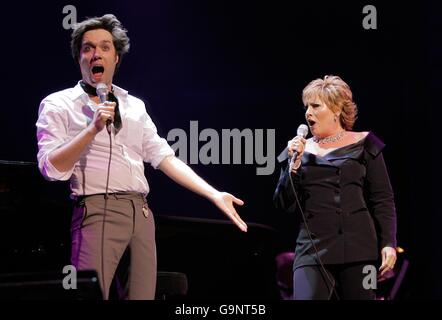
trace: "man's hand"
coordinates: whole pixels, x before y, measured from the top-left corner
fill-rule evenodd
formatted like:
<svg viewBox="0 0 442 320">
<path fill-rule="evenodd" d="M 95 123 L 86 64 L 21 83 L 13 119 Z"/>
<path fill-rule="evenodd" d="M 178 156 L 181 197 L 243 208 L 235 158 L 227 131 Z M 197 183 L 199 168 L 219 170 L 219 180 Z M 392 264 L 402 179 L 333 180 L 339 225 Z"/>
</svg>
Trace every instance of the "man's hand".
<svg viewBox="0 0 442 320">
<path fill-rule="evenodd" d="M 215 189 L 200 177 L 187 165 L 179 159 L 174 156 L 170 156 L 163 159 L 158 168 L 176 182 L 186 188 L 205 197 L 215 204 L 227 217 L 243 231 L 247 232 L 247 225 L 240 217 L 236 211 L 233 204 L 244 205 L 243 201 L 226 192 L 221 192 Z"/>
<path fill-rule="evenodd" d="M 116 104 L 115 102 L 106 102 L 104 103 L 99 105 L 95 112 L 94 117 L 91 123 L 91 128 L 92 130 L 95 134 L 101 131 L 106 126 L 106 122 L 109 120 L 112 122 L 114 118 L 115 114 L 115 110 Z"/>
<path fill-rule="evenodd" d="M 216 192 L 211 199 L 214 204 L 234 223 L 239 227 L 242 231 L 247 232 L 247 227 L 246 223 L 242 220 L 236 211 L 233 204 L 234 203 L 241 206 L 245 203 L 243 201 L 228 193 L 224 192 Z"/>
<path fill-rule="evenodd" d="M 381 272 L 379 276 L 379 277 L 383 277 L 386 273 L 393 270 L 395 264 L 397 259 L 396 254 L 396 249 L 388 246 L 383 248 L 381 252 L 382 258 L 382 264 L 379 270 Z"/>
<path fill-rule="evenodd" d="M 82 131 L 69 142 L 54 150 L 50 153 L 48 159 L 56 169 L 62 172 L 66 172 L 72 169 L 81 156 L 85 149 L 95 137 L 97 133 L 101 131 L 106 125 L 107 120 L 113 120 L 115 112 L 116 102 L 106 102 L 103 104 L 99 104 L 97 109 L 94 114 L 92 121 L 86 129 Z"/>
</svg>

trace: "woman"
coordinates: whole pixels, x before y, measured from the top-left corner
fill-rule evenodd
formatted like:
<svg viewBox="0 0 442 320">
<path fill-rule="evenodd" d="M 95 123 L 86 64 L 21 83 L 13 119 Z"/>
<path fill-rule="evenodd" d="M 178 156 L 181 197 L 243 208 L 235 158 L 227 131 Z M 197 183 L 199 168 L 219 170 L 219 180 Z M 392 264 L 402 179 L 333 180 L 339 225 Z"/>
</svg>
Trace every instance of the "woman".
<svg viewBox="0 0 442 320">
<path fill-rule="evenodd" d="M 290 212 L 298 211 L 303 219 L 301 223 L 296 246 L 294 268 L 294 299 L 375 299 L 375 294 L 373 290 L 376 286 L 370 279 L 380 253 L 382 260 L 378 277 L 393 269 L 396 259 L 396 217 L 393 193 L 382 155 L 383 143 L 371 132 L 351 132 L 357 113 L 357 107 L 353 101 L 351 89 L 342 79 L 336 76 L 325 76 L 324 79 L 317 79 L 309 83 L 303 91 L 303 102 L 306 108 L 305 117 L 313 137 L 307 140 L 298 136 L 289 141 L 287 149 L 278 158 L 284 164 L 274 197 L 276 206 Z M 296 159 L 290 159 L 296 150 L 297 155 Z M 288 161 L 293 161 L 292 165 L 288 165 Z"/>
</svg>

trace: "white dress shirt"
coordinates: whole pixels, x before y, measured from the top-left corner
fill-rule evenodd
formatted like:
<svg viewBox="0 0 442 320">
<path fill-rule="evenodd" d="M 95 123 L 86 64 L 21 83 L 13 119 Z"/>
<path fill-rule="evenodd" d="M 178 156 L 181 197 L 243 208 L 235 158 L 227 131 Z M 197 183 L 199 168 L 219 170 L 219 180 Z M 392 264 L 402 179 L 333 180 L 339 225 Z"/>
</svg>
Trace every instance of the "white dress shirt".
<svg viewBox="0 0 442 320">
<path fill-rule="evenodd" d="M 71 170 L 62 173 L 52 165 L 48 158 L 51 152 L 67 143 L 88 126 L 93 119 L 94 111 L 97 106 L 82 89 L 79 83 L 74 87 L 51 94 L 42 100 L 39 110 L 39 117 L 36 124 L 37 128 L 38 152 L 37 156 L 39 169 L 45 178 L 52 181 L 70 179 L 72 194 L 74 198 L 78 196 L 105 193 L 106 182 L 110 148 L 108 131 L 104 129 L 98 133 Z M 119 109 L 122 121 L 122 127 L 117 134 L 112 133 L 112 156 L 108 189 L 108 193 L 131 191 L 139 192 L 147 195 L 150 187 L 144 174 L 144 161 L 157 168 L 163 159 L 168 156 L 174 155 L 174 151 L 163 138 L 159 137 L 157 130 L 152 120 L 146 111 L 143 101 L 129 94 L 123 89 L 113 85 L 114 93 L 119 102 Z"/>
</svg>

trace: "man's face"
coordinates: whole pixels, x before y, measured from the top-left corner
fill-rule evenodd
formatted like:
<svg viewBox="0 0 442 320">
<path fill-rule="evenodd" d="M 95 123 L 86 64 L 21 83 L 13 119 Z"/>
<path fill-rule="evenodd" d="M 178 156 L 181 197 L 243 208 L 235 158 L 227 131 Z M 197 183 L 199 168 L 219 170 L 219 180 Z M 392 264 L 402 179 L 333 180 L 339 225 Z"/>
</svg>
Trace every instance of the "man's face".
<svg viewBox="0 0 442 320">
<path fill-rule="evenodd" d="M 112 80 L 118 60 L 118 56 L 115 49 L 111 33 L 103 29 L 96 29 L 85 32 L 82 39 L 79 61 L 83 81 L 84 81 L 94 86 L 99 83 L 102 82 L 108 85 L 112 84 Z"/>
</svg>

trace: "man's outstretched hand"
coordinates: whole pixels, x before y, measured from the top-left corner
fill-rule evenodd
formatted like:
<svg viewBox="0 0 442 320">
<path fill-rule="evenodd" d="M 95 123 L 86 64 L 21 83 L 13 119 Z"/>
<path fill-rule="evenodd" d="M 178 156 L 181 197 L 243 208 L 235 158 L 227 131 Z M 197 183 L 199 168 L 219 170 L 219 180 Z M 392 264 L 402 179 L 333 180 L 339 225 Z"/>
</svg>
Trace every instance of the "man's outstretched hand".
<svg viewBox="0 0 442 320">
<path fill-rule="evenodd" d="M 244 232 L 247 232 L 247 227 L 246 223 L 242 220 L 238 214 L 235 209 L 234 204 L 242 206 L 244 203 L 243 201 L 230 194 L 226 192 L 216 192 L 211 199 L 214 204 L 234 223 Z"/>
<path fill-rule="evenodd" d="M 200 177 L 186 164 L 174 156 L 168 156 L 163 159 L 158 168 L 165 173 L 165 174 L 184 187 L 210 200 L 235 224 L 243 231 L 247 233 L 247 225 L 239 216 L 234 207 L 234 203 L 242 206 L 244 202 L 230 194 L 225 192 L 221 192 L 215 189 Z"/>
</svg>

